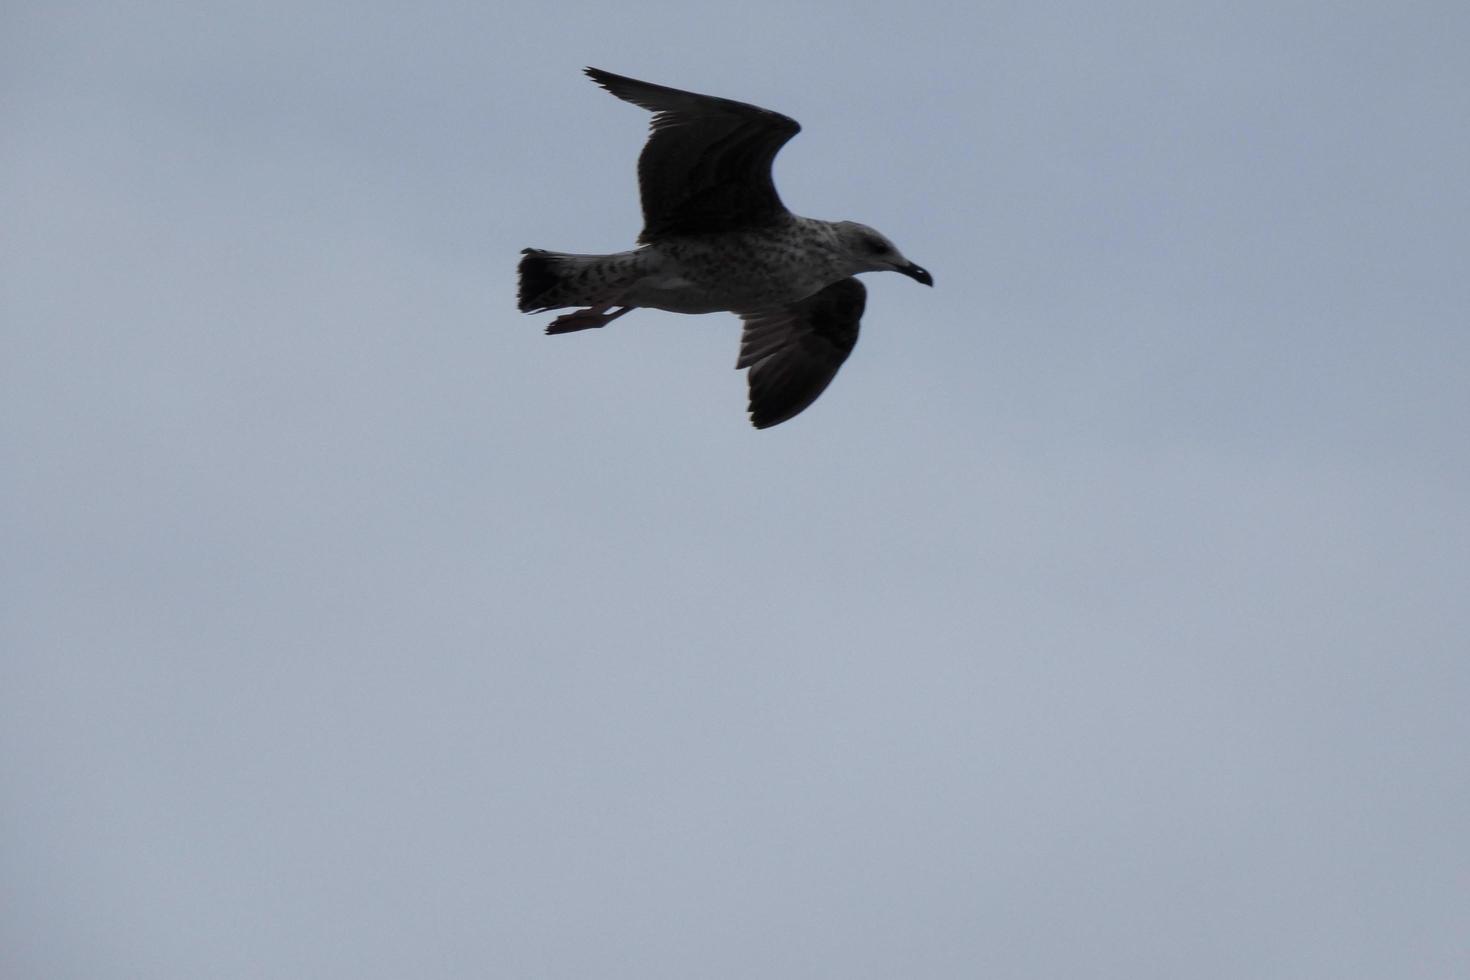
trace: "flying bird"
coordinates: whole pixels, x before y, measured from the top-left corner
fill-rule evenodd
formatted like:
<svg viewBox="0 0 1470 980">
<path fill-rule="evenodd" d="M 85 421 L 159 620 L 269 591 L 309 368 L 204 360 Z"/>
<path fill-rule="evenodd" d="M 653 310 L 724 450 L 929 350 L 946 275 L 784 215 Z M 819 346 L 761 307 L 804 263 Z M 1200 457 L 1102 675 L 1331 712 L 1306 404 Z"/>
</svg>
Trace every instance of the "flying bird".
<svg viewBox="0 0 1470 980">
<path fill-rule="evenodd" d="M 615 96 L 653 113 L 650 136 L 639 158 L 638 171 L 644 226 L 634 250 L 610 254 L 576 254 L 526 248 L 520 261 L 518 305 L 522 313 L 581 307 L 552 321 L 546 333 L 559 334 L 603 326 L 639 306 L 692 315 L 729 310 L 745 321 L 737 369 L 748 369 L 750 419 L 758 429 L 780 424 L 805 410 L 824 391 L 855 345 L 867 294 L 856 273 L 893 270 L 932 287 L 931 273 L 905 258 L 890 240 L 872 228 L 853 221 L 825 221 L 794 215 L 781 203 L 770 172 L 775 154 L 801 129 L 797 122 L 782 114 L 737 101 L 687 92 L 587 67 L 585 74 Z"/>
</svg>

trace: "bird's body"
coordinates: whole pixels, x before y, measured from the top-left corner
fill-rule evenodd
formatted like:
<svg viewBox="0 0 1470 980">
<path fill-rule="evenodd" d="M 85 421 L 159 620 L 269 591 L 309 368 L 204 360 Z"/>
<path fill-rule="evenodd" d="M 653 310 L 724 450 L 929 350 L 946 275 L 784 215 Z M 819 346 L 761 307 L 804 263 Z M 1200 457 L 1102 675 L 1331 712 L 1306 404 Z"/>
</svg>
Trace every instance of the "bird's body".
<svg viewBox="0 0 1470 980">
<path fill-rule="evenodd" d="M 553 334 L 603 326 L 634 308 L 645 307 L 689 314 L 730 311 L 747 321 L 738 368 L 750 367 L 752 421 L 759 427 L 773 425 L 802 411 L 823 391 L 855 343 L 865 295 L 855 273 L 893 269 L 932 286 L 929 273 L 906 260 L 886 238 L 865 225 L 800 217 L 784 209 L 770 179 L 771 159 L 800 126 L 785 116 L 742 103 L 684 92 L 588 68 L 587 73 L 615 95 L 655 112 L 653 131 L 638 164 L 645 220 L 640 249 L 604 255 L 583 255 L 526 248 L 520 267 L 519 307 L 524 313 L 578 306 L 587 308 L 558 318 L 546 330 Z"/>
<path fill-rule="evenodd" d="M 573 255 L 539 252 L 564 265 L 557 291 L 536 296 L 539 310 L 586 305 L 645 307 L 678 313 L 757 312 L 804 299 L 830 283 L 857 272 L 841 247 L 838 224 L 788 214 L 769 227 L 701 235 L 673 235 L 635 250 L 605 255 Z"/>
</svg>

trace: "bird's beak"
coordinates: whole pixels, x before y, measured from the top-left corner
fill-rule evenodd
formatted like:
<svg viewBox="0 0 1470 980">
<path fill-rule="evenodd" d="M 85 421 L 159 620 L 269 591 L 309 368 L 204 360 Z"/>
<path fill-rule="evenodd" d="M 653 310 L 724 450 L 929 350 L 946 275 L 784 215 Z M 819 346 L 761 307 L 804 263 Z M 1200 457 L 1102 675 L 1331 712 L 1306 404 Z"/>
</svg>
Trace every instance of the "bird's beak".
<svg viewBox="0 0 1470 980">
<path fill-rule="evenodd" d="M 896 271 L 909 277 L 920 283 L 933 287 L 933 279 L 931 275 L 928 271 L 914 263 L 906 264 L 908 265 L 896 267 Z"/>
</svg>

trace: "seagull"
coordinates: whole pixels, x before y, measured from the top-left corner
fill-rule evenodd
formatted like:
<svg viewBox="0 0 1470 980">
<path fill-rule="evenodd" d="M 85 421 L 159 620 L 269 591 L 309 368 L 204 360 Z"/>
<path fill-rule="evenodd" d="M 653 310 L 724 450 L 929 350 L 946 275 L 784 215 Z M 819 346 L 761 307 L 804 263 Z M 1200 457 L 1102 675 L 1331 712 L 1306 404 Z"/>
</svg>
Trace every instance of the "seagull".
<svg viewBox="0 0 1470 980">
<path fill-rule="evenodd" d="M 827 221 L 797 216 L 786 209 L 775 190 L 771 169 L 775 155 L 801 128 L 786 115 L 741 102 L 661 86 L 590 67 L 584 73 L 613 95 L 653 113 L 649 138 L 639 158 L 638 173 L 644 224 L 636 249 L 612 254 L 576 254 L 526 248 L 519 264 L 518 309 L 530 313 L 573 307 L 581 309 L 555 318 L 545 332 L 557 334 L 602 327 L 639 306 L 686 314 L 733 311 L 744 323 L 737 369 L 748 369 L 749 417 L 756 429 L 774 426 L 804 411 L 825 390 L 856 344 L 867 293 L 856 273 L 893 270 L 931 287 L 931 273 L 905 258 L 890 240 L 867 225 L 851 221 Z"/>
</svg>

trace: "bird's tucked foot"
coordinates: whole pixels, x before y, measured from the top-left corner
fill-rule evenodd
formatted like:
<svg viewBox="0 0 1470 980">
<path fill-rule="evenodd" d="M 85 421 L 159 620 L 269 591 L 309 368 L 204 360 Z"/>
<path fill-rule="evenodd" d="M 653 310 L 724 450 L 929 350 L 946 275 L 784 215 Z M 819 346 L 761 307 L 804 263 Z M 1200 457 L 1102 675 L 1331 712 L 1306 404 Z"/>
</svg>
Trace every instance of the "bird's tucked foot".
<svg viewBox="0 0 1470 980">
<path fill-rule="evenodd" d="M 546 334 L 551 335 L 602 327 L 635 308 L 628 305 L 609 313 L 606 307 L 581 310 L 560 316 L 547 327 Z"/>
</svg>

